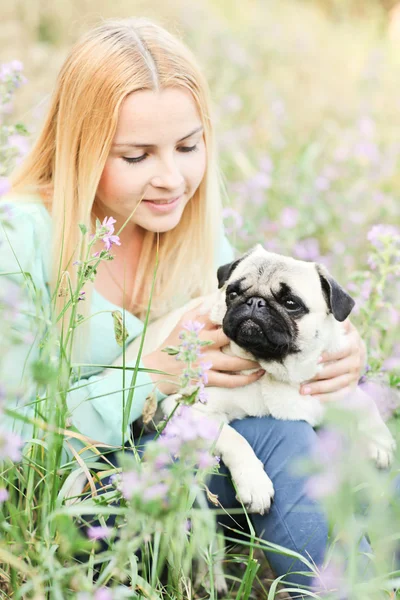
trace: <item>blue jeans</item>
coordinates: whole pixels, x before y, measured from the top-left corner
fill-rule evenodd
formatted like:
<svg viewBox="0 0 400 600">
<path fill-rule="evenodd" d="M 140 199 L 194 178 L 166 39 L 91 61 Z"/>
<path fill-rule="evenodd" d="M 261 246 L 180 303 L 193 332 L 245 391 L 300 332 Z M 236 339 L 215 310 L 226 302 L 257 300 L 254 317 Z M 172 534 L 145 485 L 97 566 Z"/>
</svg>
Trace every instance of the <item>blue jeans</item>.
<svg viewBox="0 0 400 600">
<path fill-rule="evenodd" d="M 327 545 L 328 533 L 327 521 L 319 504 L 307 496 L 304 490 L 306 478 L 293 473 L 292 461 L 309 455 L 317 434 L 310 425 L 303 421 L 289 421 L 277 420 L 271 417 L 249 418 L 233 421 L 230 425 L 248 441 L 258 458 L 262 461 L 275 489 L 275 496 L 268 514 L 262 515 L 256 514 L 250 515 L 257 537 L 295 551 L 317 565 L 322 563 Z M 300 561 L 284 555 L 266 551 L 268 562 L 277 576 L 287 574 L 286 580 L 294 584 L 310 585 L 311 581 L 310 577 L 290 573 L 298 571 L 307 571 L 306 566 Z M 223 507 L 229 509 L 242 507 L 235 498 L 235 492 L 229 477 L 229 473 L 225 465 L 221 464 L 220 474 L 212 476 L 209 482 L 210 491 L 217 495 Z M 237 530 L 236 520 L 241 525 L 247 523 L 236 512 L 232 517 L 225 515 L 217 518 L 219 522 Z M 365 538 L 361 543 L 361 551 L 371 550 Z M 152 434 L 141 437 L 141 445 L 153 438 Z M 106 456 L 111 463 L 117 464 L 115 453 Z"/>
</svg>

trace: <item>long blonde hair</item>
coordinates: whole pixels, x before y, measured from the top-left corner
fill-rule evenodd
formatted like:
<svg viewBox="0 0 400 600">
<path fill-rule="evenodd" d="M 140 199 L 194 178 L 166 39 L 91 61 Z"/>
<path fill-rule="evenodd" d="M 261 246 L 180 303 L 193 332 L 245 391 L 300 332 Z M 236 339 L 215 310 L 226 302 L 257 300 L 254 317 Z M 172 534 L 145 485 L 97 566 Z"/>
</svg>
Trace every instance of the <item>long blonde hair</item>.
<svg viewBox="0 0 400 600">
<path fill-rule="evenodd" d="M 68 270 L 73 285 L 76 280 L 76 268 L 71 267 L 81 242 L 81 233 L 77 223 L 84 223 L 90 232 L 95 230 L 93 207 L 99 181 L 115 135 L 121 103 L 128 94 L 140 90 L 160 90 L 170 86 L 189 90 L 196 104 L 203 124 L 207 158 L 206 173 L 195 195 L 187 205 L 180 222 L 173 231 L 159 234 L 159 266 L 152 303 L 152 316 L 159 316 L 185 300 L 211 291 L 216 282 L 213 267 L 216 244 L 220 233 L 221 205 L 221 192 L 210 109 L 208 86 L 192 54 L 184 44 L 161 27 L 145 19 L 107 19 L 83 36 L 72 48 L 60 71 L 48 114 L 38 139 L 21 165 L 11 178 L 12 191 L 39 193 L 51 214 L 53 226 L 53 245 L 50 289 L 54 292 L 61 273 Z M 148 302 L 155 262 L 157 234 L 146 230 L 133 292 L 135 314 L 142 319 Z M 90 301 L 90 289 L 85 296 Z M 86 308 L 88 313 L 89 302 L 85 302 Z"/>
</svg>

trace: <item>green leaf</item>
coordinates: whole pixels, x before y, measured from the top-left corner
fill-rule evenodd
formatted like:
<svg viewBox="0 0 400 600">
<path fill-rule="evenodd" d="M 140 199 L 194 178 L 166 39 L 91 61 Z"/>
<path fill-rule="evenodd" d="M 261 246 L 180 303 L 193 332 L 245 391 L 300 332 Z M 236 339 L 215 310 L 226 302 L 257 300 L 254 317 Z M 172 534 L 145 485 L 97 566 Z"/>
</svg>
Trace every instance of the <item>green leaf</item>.
<svg viewBox="0 0 400 600">
<path fill-rule="evenodd" d="M 84 223 L 79 223 L 79 227 L 83 235 L 85 235 L 87 232 L 87 228 Z"/>
<path fill-rule="evenodd" d="M 164 352 L 168 353 L 168 354 L 173 356 L 179 354 L 180 351 L 178 347 L 174 346 L 167 346 L 167 347 L 162 349 L 161 351 Z"/>
</svg>

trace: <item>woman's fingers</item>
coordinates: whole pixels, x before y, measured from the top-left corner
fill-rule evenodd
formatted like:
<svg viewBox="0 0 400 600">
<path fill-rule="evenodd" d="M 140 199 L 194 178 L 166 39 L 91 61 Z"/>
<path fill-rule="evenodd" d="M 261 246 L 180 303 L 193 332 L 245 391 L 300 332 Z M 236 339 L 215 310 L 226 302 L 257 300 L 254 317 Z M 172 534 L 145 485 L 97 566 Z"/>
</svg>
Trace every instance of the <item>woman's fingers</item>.
<svg viewBox="0 0 400 600">
<path fill-rule="evenodd" d="M 202 340 L 206 340 L 213 341 L 212 349 L 218 349 L 229 344 L 230 340 L 223 331 L 221 327 L 215 327 L 211 329 L 205 329 L 200 332 L 199 338 Z"/>
<path fill-rule="evenodd" d="M 265 370 L 259 370 L 251 374 L 247 375 L 239 374 L 235 375 L 223 373 L 213 370 L 209 372 L 209 380 L 208 385 L 212 386 L 230 388 L 240 387 L 251 384 L 259 379 L 265 374 Z"/>
<path fill-rule="evenodd" d="M 350 386 L 356 382 L 354 378 L 349 372 L 347 374 L 325 380 L 315 381 L 307 383 L 301 387 L 301 394 L 306 395 L 316 395 L 320 396 L 326 394 L 328 394 L 339 391 Z"/>
<path fill-rule="evenodd" d="M 324 380 L 337 377 L 341 375 L 348 374 L 352 374 L 354 378 L 358 380 L 359 376 L 360 364 L 360 360 L 358 355 L 354 356 L 352 355 L 340 360 L 332 363 L 328 363 L 324 364 L 322 368 L 311 381 L 315 381 Z"/>
<path fill-rule="evenodd" d="M 347 386 L 342 388 L 337 391 L 328 393 L 324 393 L 317 396 L 318 400 L 323 403 L 328 402 L 336 402 L 344 399 L 355 389 L 349 386 Z"/>
<path fill-rule="evenodd" d="M 210 351 L 202 353 L 201 362 L 211 361 L 212 365 L 212 369 L 218 371 L 230 371 L 228 372 L 242 371 L 250 369 L 259 369 L 260 365 L 256 361 L 249 360 L 234 356 L 227 355 L 220 351 L 210 350 Z"/>
</svg>

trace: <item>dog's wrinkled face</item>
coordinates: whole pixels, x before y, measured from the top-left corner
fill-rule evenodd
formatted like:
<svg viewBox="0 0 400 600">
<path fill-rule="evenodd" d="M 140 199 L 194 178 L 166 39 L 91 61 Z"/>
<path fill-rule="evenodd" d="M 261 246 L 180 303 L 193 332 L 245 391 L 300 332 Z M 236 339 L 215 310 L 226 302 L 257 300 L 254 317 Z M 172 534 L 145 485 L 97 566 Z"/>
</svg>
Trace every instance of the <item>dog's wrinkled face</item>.
<svg viewBox="0 0 400 600">
<path fill-rule="evenodd" d="M 266 361 L 284 361 L 289 355 L 298 354 L 308 347 L 312 341 L 320 336 L 328 319 L 345 320 L 354 306 L 354 302 L 350 297 L 330 276 L 322 265 L 301 261 L 266 251 L 259 244 L 242 258 L 218 270 L 219 287 L 221 292 L 220 298 L 211 315 L 213 321 L 222 325 L 225 334 L 240 347 L 256 358 Z"/>
</svg>

